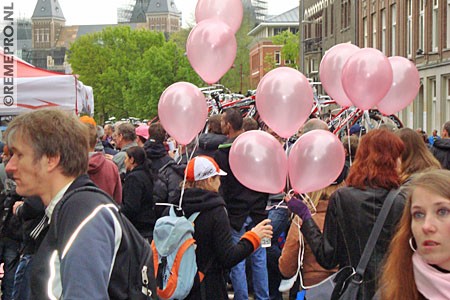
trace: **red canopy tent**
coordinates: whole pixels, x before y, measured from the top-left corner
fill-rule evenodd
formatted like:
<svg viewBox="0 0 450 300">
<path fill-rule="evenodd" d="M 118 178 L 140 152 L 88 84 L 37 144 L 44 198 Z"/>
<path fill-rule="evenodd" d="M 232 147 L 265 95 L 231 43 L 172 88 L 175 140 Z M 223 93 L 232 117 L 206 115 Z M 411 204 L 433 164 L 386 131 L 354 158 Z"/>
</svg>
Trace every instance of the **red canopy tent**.
<svg viewBox="0 0 450 300">
<path fill-rule="evenodd" d="M 41 108 L 52 107 L 58 107 L 64 110 L 72 111 L 77 114 L 86 114 L 93 115 L 94 107 L 94 100 L 92 88 L 83 84 L 75 75 L 66 75 L 38 68 L 12 55 L 13 60 L 17 65 L 13 78 L 8 80 L 14 80 L 14 86 L 16 93 L 15 105 L 9 107 L 1 103 L 6 95 L 4 85 L 0 92 L 0 116 L 12 115 L 16 115 L 23 112 Z M 11 57 L 1 51 L 0 52 L 0 76 L 3 80 L 0 84 L 4 84 L 7 76 L 11 74 L 5 71 L 4 65 L 11 64 Z"/>
</svg>

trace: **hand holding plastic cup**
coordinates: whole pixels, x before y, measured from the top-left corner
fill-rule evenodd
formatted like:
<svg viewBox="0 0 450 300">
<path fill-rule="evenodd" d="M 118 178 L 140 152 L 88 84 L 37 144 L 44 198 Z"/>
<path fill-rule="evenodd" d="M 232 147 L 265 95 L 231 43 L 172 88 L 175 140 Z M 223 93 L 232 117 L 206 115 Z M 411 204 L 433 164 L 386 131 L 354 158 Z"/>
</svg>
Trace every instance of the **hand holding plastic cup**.
<svg viewBox="0 0 450 300">
<path fill-rule="evenodd" d="M 263 237 L 261 240 L 261 246 L 262 248 L 266 248 L 271 247 L 271 238 L 267 237 Z"/>
<path fill-rule="evenodd" d="M 254 232 L 260 237 L 261 241 L 261 247 L 266 248 L 264 247 L 269 247 L 271 246 L 271 242 L 272 234 L 273 234 L 272 227 L 270 224 L 271 220 L 269 219 L 265 219 L 256 225 L 252 230 Z"/>
</svg>

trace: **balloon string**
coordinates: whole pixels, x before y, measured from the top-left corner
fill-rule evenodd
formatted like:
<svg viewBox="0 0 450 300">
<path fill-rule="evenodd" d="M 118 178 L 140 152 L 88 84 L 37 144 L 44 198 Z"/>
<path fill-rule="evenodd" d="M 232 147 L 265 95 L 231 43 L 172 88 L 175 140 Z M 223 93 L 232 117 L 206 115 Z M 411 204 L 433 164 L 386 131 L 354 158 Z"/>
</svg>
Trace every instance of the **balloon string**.
<svg viewBox="0 0 450 300">
<path fill-rule="evenodd" d="M 185 145 L 185 149 L 187 161 L 187 163 L 186 168 L 187 166 L 191 160 L 195 152 L 198 147 L 199 143 L 199 137 L 197 134 L 196 138 L 196 142 L 192 151 L 191 155 L 189 155 L 187 145 Z M 187 172 L 184 172 L 184 177 L 182 186 L 181 191 L 179 203 L 179 209 L 181 209 L 182 205 L 183 198 L 185 190 L 185 186 L 186 182 Z"/>
<path fill-rule="evenodd" d="M 306 204 L 311 212 L 311 215 L 315 215 L 317 212 L 316 206 L 314 204 L 312 200 L 309 196 L 308 194 L 300 194 L 300 196 L 305 204 Z"/>
<path fill-rule="evenodd" d="M 287 159 L 289 156 L 289 152 L 290 148 L 288 143 L 288 139 L 285 139 L 284 143 L 285 147 L 285 151 Z M 289 172 L 287 172 L 286 177 L 286 185 L 285 190 L 289 191 L 291 187 L 290 184 Z"/>
<path fill-rule="evenodd" d="M 350 140 L 350 135 L 347 135 L 348 143 L 349 163 L 351 167 L 352 165 L 352 154 Z"/>
<path fill-rule="evenodd" d="M 349 124 L 350 124 L 348 116 L 349 113 L 347 109 L 345 112 L 346 127 L 347 131 L 347 134 L 349 137 L 350 133 L 350 128 Z"/>
</svg>

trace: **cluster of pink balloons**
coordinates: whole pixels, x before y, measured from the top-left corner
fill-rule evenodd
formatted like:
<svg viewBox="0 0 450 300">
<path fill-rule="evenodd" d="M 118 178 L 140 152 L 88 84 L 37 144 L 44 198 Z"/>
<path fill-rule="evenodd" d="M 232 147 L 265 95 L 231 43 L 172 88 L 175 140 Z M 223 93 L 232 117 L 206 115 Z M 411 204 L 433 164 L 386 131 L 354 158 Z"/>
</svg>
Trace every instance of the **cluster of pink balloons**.
<svg viewBox="0 0 450 300">
<path fill-rule="evenodd" d="M 195 71 L 206 83 L 211 84 L 218 82 L 220 79 L 232 66 L 236 57 L 237 49 L 237 44 L 235 34 L 238 30 L 242 21 L 243 15 L 243 8 L 241 0 L 199 0 L 197 4 L 195 13 L 197 24 L 192 30 L 188 38 L 186 47 L 188 60 Z"/>
<path fill-rule="evenodd" d="M 230 152 L 230 166 L 237 179 L 244 185 L 253 190 L 270 193 L 279 193 L 285 188 L 288 176 L 292 187 L 299 192 L 306 193 L 326 187 L 338 177 L 343 168 L 345 156 L 343 147 L 338 138 L 328 131 L 320 130 L 314 130 L 298 139 L 287 156 L 280 142 L 268 133 L 260 131 L 249 131 L 242 134 L 233 142 Z M 297 132 L 310 115 L 313 104 L 313 91 L 306 77 L 297 70 L 286 67 L 281 67 L 271 71 L 263 77 L 257 88 L 256 105 L 262 119 L 273 131 L 283 138 L 289 138 Z"/>
<path fill-rule="evenodd" d="M 231 169 L 238 180 L 245 186 L 253 190 L 269 193 L 281 193 L 286 186 L 288 175 L 291 186 L 297 192 L 306 193 L 318 190 L 328 186 L 341 174 L 345 161 L 345 152 L 342 144 L 334 134 L 325 130 L 313 130 L 301 136 L 292 147 L 287 157 L 280 142 L 266 132 L 254 130 L 243 133 L 233 142 L 230 152 L 229 160 Z"/>
<path fill-rule="evenodd" d="M 226 1 L 216 0 L 199 0 L 196 7 L 196 19 L 198 23 L 190 33 L 187 43 L 187 56 L 193 68 L 202 79 L 209 84 L 216 83 L 232 66 L 236 57 L 237 45 L 235 34 L 239 28 L 243 17 L 243 8 L 241 0 L 230 0 Z M 205 98 L 201 91 L 195 85 L 185 82 L 178 82 L 168 87 L 161 96 L 158 106 L 158 114 L 162 125 L 168 133 L 180 143 L 185 145 L 192 141 L 197 134 L 203 129 L 207 116 L 207 106 Z"/>
<path fill-rule="evenodd" d="M 380 111 L 385 114 L 392 114 L 401 110 L 410 104 L 414 99 L 419 91 L 420 83 L 419 73 L 416 67 L 412 62 L 405 58 L 396 56 L 388 58 L 379 50 L 372 48 L 365 48 L 361 49 L 351 44 L 345 43 L 336 45 L 327 51 L 321 62 L 319 72 L 321 81 L 325 90 L 336 102 L 345 107 L 354 105 L 361 109 L 365 110 L 377 106 Z"/>
</svg>

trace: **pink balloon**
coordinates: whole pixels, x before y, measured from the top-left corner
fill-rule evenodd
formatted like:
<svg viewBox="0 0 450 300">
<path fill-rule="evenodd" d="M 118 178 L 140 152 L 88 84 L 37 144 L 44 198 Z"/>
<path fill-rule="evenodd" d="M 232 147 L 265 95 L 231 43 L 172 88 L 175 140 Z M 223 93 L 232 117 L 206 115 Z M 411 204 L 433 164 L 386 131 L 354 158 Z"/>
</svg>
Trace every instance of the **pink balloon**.
<svg viewBox="0 0 450 300">
<path fill-rule="evenodd" d="M 342 84 L 345 92 L 354 105 L 363 110 L 369 109 L 379 103 L 387 93 L 392 85 L 393 75 L 392 68 L 386 56 L 378 50 L 373 48 L 365 48 L 356 52 L 348 59 L 343 68 L 342 73 Z"/>
<path fill-rule="evenodd" d="M 286 184 L 287 172 L 287 158 L 281 144 L 271 135 L 262 131 L 255 130 L 245 132 L 238 136 L 231 146 L 229 157 L 230 167 L 234 175 L 239 182 L 250 189 L 261 192 L 270 193 L 278 193 L 282 191 Z"/>
<path fill-rule="evenodd" d="M 215 83 L 230 69 L 234 62 L 237 50 L 237 43 L 234 34 L 228 25 L 218 19 L 209 19 L 200 22 L 193 28 L 189 35 L 186 46 L 188 59 L 192 67 L 197 73 L 206 83 L 211 84 Z"/>
<path fill-rule="evenodd" d="M 256 95 L 256 105 L 261 117 L 266 124 L 281 137 L 288 138 L 297 132 L 310 115 L 313 104 L 313 91 L 306 77 L 301 73 L 294 69 L 286 67 L 280 67 L 271 71 L 264 76 L 258 85 Z"/>
<path fill-rule="evenodd" d="M 296 141 L 289 154 L 288 163 L 290 183 L 296 192 L 302 193 L 306 193 L 322 189 L 333 183 L 340 174 L 343 168 L 345 161 L 345 153 L 343 145 L 335 135 L 325 130 L 313 130 L 303 135 Z"/>
<path fill-rule="evenodd" d="M 351 101 L 348 97 L 343 88 L 341 78 L 342 70 L 344 65 L 350 57 L 361 48 L 349 43 L 343 43 L 334 46 L 327 51 L 321 61 L 319 71 L 321 82 L 325 90 L 331 98 L 335 100 L 339 104 L 344 107 L 348 107 L 353 105 Z"/>
<path fill-rule="evenodd" d="M 387 95 L 377 104 L 377 108 L 384 114 L 389 115 L 400 111 L 409 105 L 418 94 L 420 87 L 420 76 L 415 64 L 403 57 L 397 56 L 388 58 L 393 70 L 393 83 Z"/>
<path fill-rule="evenodd" d="M 206 122 L 208 110 L 205 97 L 201 91 L 193 84 L 185 82 L 177 82 L 168 87 L 161 96 L 158 105 L 158 113 L 160 121 L 165 130 L 179 143 L 185 145 L 192 141 L 195 136 L 202 130 Z"/>
<path fill-rule="evenodd" d="M 199 0 L 196 7 L 195 14 L 196 20 L 198 23 L 204 20 L 212 18 L 218 18 L 229 26 L 235 34 L 239 29 L 243 18 L 243 6 L 241 0 Z"/>
</svg>

